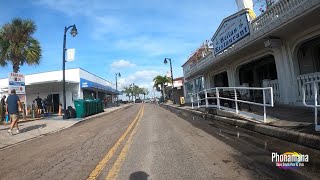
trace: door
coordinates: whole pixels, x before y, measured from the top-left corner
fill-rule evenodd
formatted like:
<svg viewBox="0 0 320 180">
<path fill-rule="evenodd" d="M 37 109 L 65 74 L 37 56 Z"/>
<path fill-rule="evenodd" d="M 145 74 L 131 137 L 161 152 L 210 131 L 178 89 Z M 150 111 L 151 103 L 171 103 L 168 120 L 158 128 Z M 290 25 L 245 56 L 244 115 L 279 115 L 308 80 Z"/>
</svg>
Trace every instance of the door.
<svg viewBox="0 0 320 180">
<path fill-rule="evenodd" d="M 53 109 L 54 113 L 58 113 L 59 109 L 59 103 L 60 105 L 59 98 L 59 94 L 53 94 L 52 98 L 53 96 Z"/>
</svg>

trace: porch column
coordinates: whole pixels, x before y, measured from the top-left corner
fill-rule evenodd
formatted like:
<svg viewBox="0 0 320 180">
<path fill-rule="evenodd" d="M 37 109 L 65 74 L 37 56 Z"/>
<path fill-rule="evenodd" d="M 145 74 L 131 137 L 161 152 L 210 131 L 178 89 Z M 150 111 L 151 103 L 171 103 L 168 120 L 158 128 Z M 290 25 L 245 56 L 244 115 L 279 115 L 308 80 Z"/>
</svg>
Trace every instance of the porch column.
<svg viewBox="0 0 320 180">
<path fill-rule="evenodd" d="M 280 95 L 280 103 L 287 104 L 294 104 L 296 101 L 295 95 L 295 91 L 294 90 L 296 89 L 294 84 L 295 80 L 293 76 L 293 65 L 288 53 L 287 49 L 288 48 L 284 45 L 276 49 L 277 48 L 272 49 L 274 53 L 275 63 L 276 63 L 277 75 L 279 85 Z"/>
<path fill-rule="evenodd" d="M 237 80 L 236 75 L 236 68 L 232 65 L 230 65 L 227 69 L 228 83 L 230 88 L 231 87 L 235 87 L 241 83 L 236 83 L 236 78 Z"/>
<path fill-rule="evenodd" d="M 207 73 L 203 75 L 204 79 L 204 89 L 209 89 L 210 87 L 210 78 L 209 73 Z"/>
</svg>

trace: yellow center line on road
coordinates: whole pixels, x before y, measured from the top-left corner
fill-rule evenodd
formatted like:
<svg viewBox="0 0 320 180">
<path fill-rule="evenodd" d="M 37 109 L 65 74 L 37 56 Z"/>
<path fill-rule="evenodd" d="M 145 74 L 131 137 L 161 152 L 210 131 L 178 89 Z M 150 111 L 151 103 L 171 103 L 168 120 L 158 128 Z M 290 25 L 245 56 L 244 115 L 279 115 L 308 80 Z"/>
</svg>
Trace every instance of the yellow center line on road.
<svg viewBox="0 0 320 180">
<path fill-rule="evenodd" d="M 128 139 L 128 140 L 120 153 L 114 164 L 108 174 L 106 178 L 106 180 L 112 180 L 116 179 L 117 176 L 120 171 L 120 170 L 125 159 L 132 144 L 133 135 L 136 134 L 138 128 L 137 127 L 142 116 L 143 116 L 144 110 L 144 105 L 141 113 L 139 117 L 137 122 Z"/>
<path fill-rule="evenodd" d="M 143 107 L 141 106 L 138 113 L 135 118 L 131 123 L 124 133 L 121 136 L 111 149 L 108 152 L 105 156 L 98 164 L 88 177 L 87 180 L 95 180 L 99 175 L 103 169 L 106 165 L 107 163 L 112 157 L 115 153 L 121 144 L 123 140 L 124 141 L 126 137 L 134 126 L 134 125 L 141 116 L 140 115 L 142 111 Z"/>
</svg>

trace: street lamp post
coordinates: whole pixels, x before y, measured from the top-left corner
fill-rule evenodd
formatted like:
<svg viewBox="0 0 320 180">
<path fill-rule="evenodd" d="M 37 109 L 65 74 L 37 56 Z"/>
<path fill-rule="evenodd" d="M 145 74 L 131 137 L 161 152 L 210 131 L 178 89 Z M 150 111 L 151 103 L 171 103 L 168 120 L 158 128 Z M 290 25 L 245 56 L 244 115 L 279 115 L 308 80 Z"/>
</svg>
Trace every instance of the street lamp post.
<svg viewBox="0 0 320 180">
<path fill-rule="evenodd" d="M 170 64 L 171 77 L 172 83 L 172 98 L 173 104 L 175 104 L 174 89 L 174 83 L 173 78 L 172 65 L 171 58 L 165 58 L 164 60 L 164 64 L 167 64 L 169 60 Z"/>
<path fill-rule="evenodd" d="M 63 98 L 64 108 L 64 112 L 63 119 L 68 119 L 69 117 L 66 112 L 66 97 L 65 80 L 65 53 L 67 49 L 66 48 L 66 34 L 68 30 L 72 27 L 72 29 L 70 33 L 73 36 L 71 37 L 75 37 L 78 34 L 77 29 L 75 25 L 72 25 L 68 27 L 65 27 L 64 31 L 63 48 Z"/>
<path fill-rule="evenodd" d="M 134 98 L 133 100 L 134 87 L 134 83 L 133 83 L 129 86 L 132 86 L 132 100 L 134 104 L 135 102 Z"/>
<path fill-rule="evenodd" d="M 119 106 L 118 100 L 118 96 L 117 85 L 117 77 L 121 77 L 121 76 L 120 72 L 119 72 L 115 74 L 116 80 L 116 86 L 117 100 L 117 106 Z"/>
</svg>

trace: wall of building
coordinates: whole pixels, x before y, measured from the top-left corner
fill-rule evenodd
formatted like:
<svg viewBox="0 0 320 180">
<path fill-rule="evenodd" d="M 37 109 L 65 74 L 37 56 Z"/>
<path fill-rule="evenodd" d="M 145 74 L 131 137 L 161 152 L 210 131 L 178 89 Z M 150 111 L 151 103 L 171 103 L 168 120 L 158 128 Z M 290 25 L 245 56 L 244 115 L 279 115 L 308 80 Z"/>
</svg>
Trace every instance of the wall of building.
<svg viewBox="0 0 320 180">
<path fill-rule="evenodd" d="M 59 94 L 59 100 L 63 108 L 63 97 L 62 84 L 60 83 L 50 83 L 52 84 L 40 85 L 41 84 L 37 85 L 28 86 L 26 87 L 27 101 L 27 105 L 29 105 L 31 106 L 34 99 L 38 96 L 43 99 L 48 97 L 47 96 L 50 94 Z M 74 109 L 74 100 L 78 98 L 79 91 L 79 84 L 75 83 L 69 84 L 71 83 L 67 83 L 66 86 L 66 103 L 67 107 L 71 105 Z"/>
</svg>

